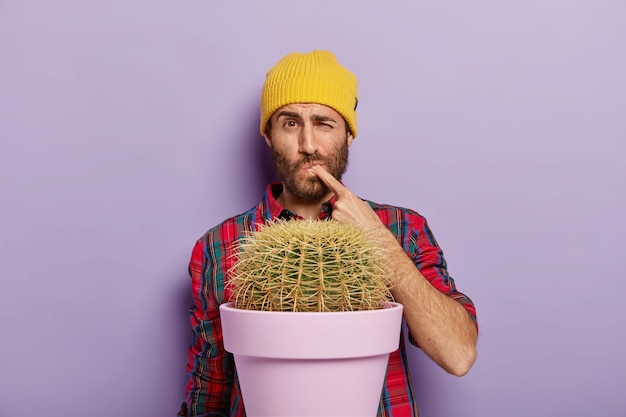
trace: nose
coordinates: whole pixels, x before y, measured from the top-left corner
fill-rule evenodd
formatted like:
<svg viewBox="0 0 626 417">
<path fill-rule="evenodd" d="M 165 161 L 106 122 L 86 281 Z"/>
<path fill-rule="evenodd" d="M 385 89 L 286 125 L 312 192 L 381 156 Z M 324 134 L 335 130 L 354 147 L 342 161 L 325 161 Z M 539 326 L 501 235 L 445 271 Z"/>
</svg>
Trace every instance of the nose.
<svg viewBox="0 0 626 417">
<path fill-rule="evenodd" d="M 306 124 L 300 129 L 299 142 L 299 151 L 304 154 L 308 155 L 312 155 L 316 153 L 319 148 L 317 140 L 315 136 L 314 130 L 312 124 Z"/>
</svg>

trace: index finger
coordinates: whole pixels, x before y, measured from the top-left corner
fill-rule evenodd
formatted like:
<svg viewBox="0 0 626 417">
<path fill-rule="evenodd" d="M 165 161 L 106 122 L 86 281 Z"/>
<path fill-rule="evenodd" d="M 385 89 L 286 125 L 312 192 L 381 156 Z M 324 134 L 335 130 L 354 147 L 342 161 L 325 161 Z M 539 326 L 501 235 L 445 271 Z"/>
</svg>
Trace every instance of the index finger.
<svg viewBox="0 0 626 417">
<path fill-rule="evenodd" d="M 346 187 L 321 166 L 317 165 L 310 168 L 310 170 L 338 197 L 343 194 L 346 189 Z"/>
</svg>

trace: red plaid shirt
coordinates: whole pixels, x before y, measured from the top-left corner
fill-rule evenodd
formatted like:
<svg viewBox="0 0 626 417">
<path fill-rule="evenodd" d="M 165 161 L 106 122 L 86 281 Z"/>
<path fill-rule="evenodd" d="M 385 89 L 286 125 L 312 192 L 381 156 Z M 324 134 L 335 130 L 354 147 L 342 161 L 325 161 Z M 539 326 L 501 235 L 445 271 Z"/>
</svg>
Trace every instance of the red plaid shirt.
<svg viewBox="0 0 626 417">
<path fill-rule="evenodd" d="M 276 218 L 292 218 L 297 216 L 280 205 L 275 198 L 283 191 L 280 183 L 269 184 L 262 201 L 257 206 L 242 214 L 231 218 L 211 229 L 197 241 L 193 250 L 189 267 L 191 278 L 193 302 L 190 312 L 190 321 L 193 331 L 193 340 L 188 352 L 187 370 L 189 378 L 186 388 L 187 398 L 180 411 L 179 416 L 223 416 L 244 417 L 245 413 L 232 354 L 224 350 L 219 309 L 219 305 L 227 301 L 229 295 L 224 288 L 228 273 L 233 264 L 234 243 L 248 231 L 257 230 L 258 226 Z M 407 254 L 424 276 L 432 285 L 464 306 L 475 322 L 476 318 L 475 306 L 468 297 L 457 291 L 453 280 L 448 274 L 443 255 L 426 223 L 426 219 L 412 210 L 369 202 L 382 221 L 395 235 Z M 377 416 L 386 417 L 418 416 L 417 407 L 415 403 L 408 370 L 404 341 L 401 336 L 400 349 L 390 354 L 386 377 Z M 333 200 L 323 204 L 320 216 L 321 220 L 331 215 Z M 413 338 L 409 334 L 409 340 L 414 344 Z"/>
</svg>

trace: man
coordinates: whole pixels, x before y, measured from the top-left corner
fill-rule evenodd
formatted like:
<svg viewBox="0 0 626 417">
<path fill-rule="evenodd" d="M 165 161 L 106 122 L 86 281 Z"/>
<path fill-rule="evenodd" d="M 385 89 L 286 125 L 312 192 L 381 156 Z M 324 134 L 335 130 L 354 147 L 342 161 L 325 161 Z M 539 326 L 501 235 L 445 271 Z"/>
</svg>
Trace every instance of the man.
<svg viewBox="0 0 626 417">
<path fill-rule="evenodd" d="M 332 219 L 361 226 L 375 242 L 389 251 L 388 260 L 392 273 L 394 299 L 404 305 L 404 316 L 410 332 L 409 340 L 449 373 L 460 376 L 468 372 L 476 357 L 477 331 L 475 309 L 470 299 L 458 291 L 446 268 L 446 262 L 424 218 L 412 210 L 361 200 L 340 182 L 348 161 L 348 149 L 356 136 L 357 81 L 354 75 L 338 63 L 334 55 L 327 51 L 315 51 L 305 54 L 293 53 L 284 57 L 268 73 L 262 93 L 260 130 L 272 152 L 275 169 L 282 182 L 269 185 L 261 202 L 249 211 L 229 219 L 208 231 L 195 245 L 190 262 L 193 298 L 190 320 L 193 330 L 193 341 L 188 354 L 187 400 L 178 415 L 201 416 L 244 416 L 245 412 L 231 355 L 224 350 L 218 306 L 229 299 L 223 288 L 233 262 L 233 244 L 248 231 L 276 218 L 299 220 L 303 218 Z M 417 416 L 417 411 L 409 376 L 404 343 L 401 339 L 400 349 L 391 354 L 379 409 L 379 416 Z"/>
</svg>

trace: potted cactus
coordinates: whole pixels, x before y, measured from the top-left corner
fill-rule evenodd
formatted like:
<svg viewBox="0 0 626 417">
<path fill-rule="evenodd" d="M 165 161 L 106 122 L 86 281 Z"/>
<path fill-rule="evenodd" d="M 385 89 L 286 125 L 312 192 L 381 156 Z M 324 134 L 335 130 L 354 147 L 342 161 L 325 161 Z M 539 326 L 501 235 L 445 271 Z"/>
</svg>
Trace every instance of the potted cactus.
<svg viewBox="0 0 626 417">
<path fill-rule="evenodd" d="M 228 283 L 230 302 L 220 306 L 225 349 L 233 353 L 246 412 L 249 417 L 264 416 L 375 416 L 384 381 L 389 353 L 398 350 L 403 306 L 392 301 L 383 252 L 372 244 L 360 228 L 334 221 L 301 220 L 297 221 L 277 221 L 264 226 L 240 241 L 240 249 Z"/>
</svg>

